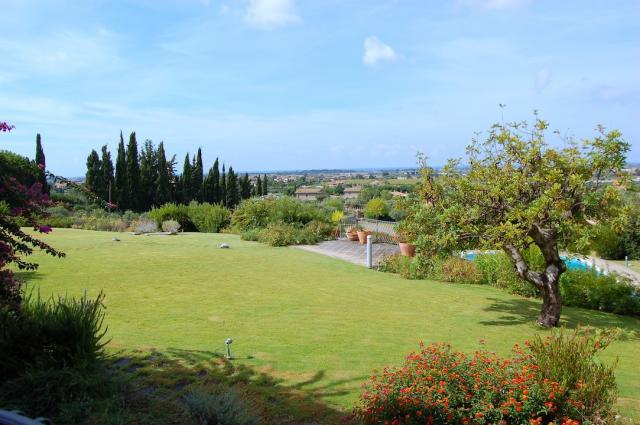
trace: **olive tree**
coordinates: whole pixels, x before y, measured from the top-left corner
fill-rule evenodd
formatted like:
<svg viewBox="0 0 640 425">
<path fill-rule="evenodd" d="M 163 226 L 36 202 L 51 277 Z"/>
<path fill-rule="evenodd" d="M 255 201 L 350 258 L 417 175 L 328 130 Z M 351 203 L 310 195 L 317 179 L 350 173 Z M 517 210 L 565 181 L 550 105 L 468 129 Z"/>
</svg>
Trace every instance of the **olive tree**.
<svg viewBox="0 0 640 425">
<path fill-rule="evenodd" d="M 619 226 L 624 215 L 620 192 L 628 180 L 622 171 L 629 145 L 617 130 L 609 131 L 599 126 L 594 138 L 582 141 L 563 139 L 564 148 L 552 148 L 546 140 L 549 132 L 548 123 L 536 117 L 535 124 L 519 123 L 493 125 L 482 141 L 475 137 L 467 149 L 467 161 L 464 167 L 460 159 L 450 161 L 438 175 L 423 162 L 420 190 L 421 199 L 408 219 L 419 231 L 415 242 L 423 256 L 448 254 L 467 249 L 502 249 L 507 253 L 520 277 L 533 285 L 541 294 L 543 301 L 538 323 L 545 327 L 558 326 L 562 304 L 558 280 L 567 267 L 560 256 L 560 249 L 586 249 L 591 227 L 600 221 Z M 544 266 L 536 269 L 524 253 L 532 244 L 538 247 L 544 260 Z"/>
</svg>

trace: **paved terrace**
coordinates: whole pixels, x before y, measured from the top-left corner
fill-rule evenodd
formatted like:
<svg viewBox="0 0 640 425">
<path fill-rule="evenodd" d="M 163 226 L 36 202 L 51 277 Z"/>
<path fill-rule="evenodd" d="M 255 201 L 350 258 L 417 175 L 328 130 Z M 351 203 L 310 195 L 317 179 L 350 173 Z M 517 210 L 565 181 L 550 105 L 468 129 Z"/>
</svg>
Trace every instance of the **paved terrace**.
<svg viewBox="0 0 640 425">
<path fill-rule="evenodd" d="M 345 240 L 332 240 L 322 242 L 316 245 L 304 245 L 296 246 L 296 248 L 325 255 L 344 260 L 360 265 L 366 266 L 366 245 L 362 245 L 356 242 Z M 375 266 L 381 262 L 383 258 L 390 255 L 400 253 L 397 244 L 377 243 L 372 244 L 373 253 L 373 265 Z"/>
<path fill-rule="evenodd" d="M 362 245 L 357 242 L 342 239 L 322 242 L 316 245 L 308 245 L 294 246 L 296 248 L 348 261 L 359 265 L 366 266 L 366 245 Z M 615 273 L 627 278 L 636 286 L 640 286 L 640 274 L 618 263 L 594 257 L 583 257 L 585 261 L 595 265 L 601 271 L 607 273 Z M 387 256 L 399 253 L 399 249 L 396 244 L 378 243 L 373 243 L 373 265 L 376 266 Z"/>
</svg>

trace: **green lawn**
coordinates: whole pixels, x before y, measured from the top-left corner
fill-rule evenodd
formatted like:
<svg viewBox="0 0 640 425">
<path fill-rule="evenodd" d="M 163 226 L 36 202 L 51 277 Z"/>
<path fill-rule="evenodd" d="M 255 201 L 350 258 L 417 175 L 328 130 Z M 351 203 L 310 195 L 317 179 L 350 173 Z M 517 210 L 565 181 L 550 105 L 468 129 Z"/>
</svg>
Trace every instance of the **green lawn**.
<svg viewBox="0 0 640 425">
<path fill-rule="evenodd" d="M 64 229 L 57 229 L 43 239 L 67 253 L 67 258 L 58 259 L 39 254 L 34 259 L 41 264 L 39 271 L 24 275 L 43 295 L 56 294 L 82 295 L 85 288 L 91 296 L 102 290 L 106 293 L 107 319 L 112 348 L 155 348 L 161 351 L 189 350 L 206 356 L 208 352 L 223 352 L 225 338 L 232 336 L 235 361 L 283 380 L 283 384 L 321 395 L 326 404 L 348 409 L 357 397 L 359 386 L 374 368 L 401 363 L 405 354 L 417 348 L 418 342 L 448 341 L 456 348 L 469 352 L 483 347 L 507 355 L 511 346 L 541 331 L 534 324 L 539 302 L 510 295 L 491 287 L 458 285 L 429 281 L 408 281 L 394 275 L 377 272 L 345 262 L 292 248 L 275 248 L 239 240 L 238 236 L 217 234 L 183 234 L 175 236 L 142 236 Z M 607 349 L 604 361 L 619 357 L 617 373 L 620 390 L 620 408 L 623 414 L 640 418 L 640 320 L 579 309 L 564 308 L 563 315 L 567 327 L 583 324 L 620 327 L 624 337 Z M 221 242 L 230 243 L 231 249 L 217 249 Z M 112 242 L 112 236 L 120 237 L 121 242 Z"/>
</svg>

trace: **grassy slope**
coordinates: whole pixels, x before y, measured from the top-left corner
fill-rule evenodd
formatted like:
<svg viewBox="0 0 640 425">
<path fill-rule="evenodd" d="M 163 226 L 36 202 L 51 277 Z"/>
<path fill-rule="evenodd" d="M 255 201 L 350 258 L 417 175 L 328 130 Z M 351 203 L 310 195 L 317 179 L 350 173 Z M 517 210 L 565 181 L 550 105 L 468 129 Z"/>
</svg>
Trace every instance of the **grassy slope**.
<svg viewBox="0 0 640 425">
<path fill-rule="evenodd" d="M 57 229 L 45 239 L 68 254 L 66 259 L 56 259 L 39 254 L 40 271 L 26 275 L 32 285 L 36 285 L 43 295 L 60 294 L 80 295 L 86 287 L 90 295 L 105 290 L 109 329 L 113 347 L 199 350 L 223 353 L 225 337 L 234 337 L 233 350 L 237 360 L 284 379 L 287 383 L 302 382 L 311 391 L 323 390 L 329 403 L 347 407 L 353 403 L 363 382 L 374 368 L 401 363 L 405 354 L 415 349 L 419 341 L 448 341 L 456 348 L 469 352 L 482 347 L 480 339 L 485 341 L 484 348 L 507 355 L 512 345 L 541 331 L 532 323 L 539 307 L 537 302 L 509 295 L 490 287 L 457 285 L 426 281 L 408 281 L 396 276 L 373 271 L 338 260 L 291 248 L 272 248 L 260 244 L 241 241 L 234 235 L 186 234 L 171 237 L 116 234 L 122 242 L 112 242 L 113 233 Z M 605 361 L 619 356 L 617 373 L 621 396 L 620 406 L 624 414 L 640 418 L 640 369 L 636 366 L 640 353 L 640 320 L 566 307 L 563 314 L 566 325 L 616 326 L 622 329 L 624 338 L 607 349 Z M 216 248 L 220 242 L 228 242 L 232 248 L 227 250 Z"/>
</svg>

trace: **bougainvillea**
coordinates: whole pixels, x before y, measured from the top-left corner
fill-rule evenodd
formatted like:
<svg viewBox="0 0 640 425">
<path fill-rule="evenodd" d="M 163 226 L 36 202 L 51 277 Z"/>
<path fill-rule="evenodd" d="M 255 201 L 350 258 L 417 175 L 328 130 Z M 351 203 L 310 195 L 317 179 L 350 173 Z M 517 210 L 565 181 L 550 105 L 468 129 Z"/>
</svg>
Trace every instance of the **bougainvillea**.
<svg viewBox="0 0 640 425">
<path fill-rule="evenodd" d="M 386 368 L 379 374 L 374 374 L 364 387 L 359 406 L 355 411 L 355 417 L 367 424 L 387 424 L 391 425 L 410 424 L 560 424 L 567 425 L 588 423 L 584 405 L 579 396 L 581 383 L 577 383 L 574 388 L 568 388 L 557 382 L 544 377 L 530 352 L 516 345 L 512 358 L 506 359 L 484 351 L 479 351 L 470 356 L 454 351 L 448 344 L 434 344 L 426 346 L 422 344 L 420 351 L 407 356 L 404 365 L 399 368 Z"/>
<path fill-rule="evenodd" d="M 20 286 L 9 266 L 14 263 L 19 270 L 32 270 L 37 268 L 37 264 L 26 261 L 24 257 L 30 255 L 35 247 L 55 256 L 65 256 L 62 252 L 56 250 L 47 244 L 33 236 L 22 231 L 18 219 L 40 233 L 47 233 L 51 231 L 50 227 L 38 224 L 38 217 L 44 216 L 44 209 L 51 203 L 47 195 L 43 193 L 41 183 L 37 182 L 27 186 L 13 177 L 8 167 L 0 167 L 0 306 L 7 306 L 14 310 L 18 310 L 21 302 Z M 10 131 L 15 127 L 4 122 L 0 122 L 0 130 L 5 133 Z"/>
</svg>

